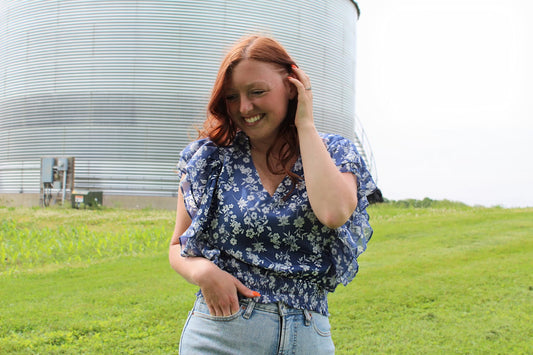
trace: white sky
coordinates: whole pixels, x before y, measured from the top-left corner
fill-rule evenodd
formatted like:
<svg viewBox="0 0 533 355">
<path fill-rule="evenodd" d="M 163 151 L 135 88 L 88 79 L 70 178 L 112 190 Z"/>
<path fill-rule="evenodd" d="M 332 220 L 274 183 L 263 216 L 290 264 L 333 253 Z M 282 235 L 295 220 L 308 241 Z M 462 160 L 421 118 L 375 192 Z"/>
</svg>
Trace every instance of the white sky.
<svg viewBox="0 0 533 355">
<path fill-rule="evenodd" d="M 356 111 L 365 129 L 374 153 L 378 174 L 378 184 L 387 199 L 419 198 L 448 199 L 475 205 L 515 207 L 533 206 L 533 78 L 533 0 L 357 0 L 362 14 L 358 22 L 357 46 Z"/>
</svg>

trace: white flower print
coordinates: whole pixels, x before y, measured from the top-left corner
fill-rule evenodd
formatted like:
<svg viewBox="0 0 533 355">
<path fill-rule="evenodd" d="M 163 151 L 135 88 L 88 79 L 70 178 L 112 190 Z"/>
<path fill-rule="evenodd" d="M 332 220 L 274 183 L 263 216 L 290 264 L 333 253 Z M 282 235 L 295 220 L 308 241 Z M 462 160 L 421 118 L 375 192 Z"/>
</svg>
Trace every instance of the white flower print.
<svg viewBox="0 0 533 355">
<path fill-rule="evenodd" d="M 247 201 L 242 198 L 240 198 L 238 202 L 238 206 L 241 211 L 244 211 L 247 207 Z"/>
<path fill-rule="evenodd" d="M 303 217 L 299 217 L 295 219 L 293 225 L 297 228 L 302 228 L 304 225 L 305 221 Z"/>
<path fill-rule="evenodd" d="M 257 243 L 253 243 L 254 251 L 257 252 L 262 252 L 267 251 L 267 250 L 261 242 L 255 242 Z"/>
<path fill-rule="evenodd" d="M 254 238 L 256 235 L 254 230 L 252 229 L 247 229 L 246 232 L 246 237 L 252 239 L 250 238 Z"/>
<path fill-rule="evenodd" d="M 278 226 L 286 226 L 290 225 L 289 220 L 289 216 L 287 215 L 283 216 L 278 217 Z"/>
<path fill-rule="evenodd" d="M 357 273 L 357 257 L 364 251 L 372 233 L 368 220 L 366 196 L 376 187 L 354 144 L 338 135 L 321 135 L 332 158 L 341 172 L 350 172 L 356 175 L 358 182 L 358 207 L 346 225 L 336 229 L 327 228 L 318 221 L 310 206 L 304 180 L 299 181 L 287 202 L 281 198 L 291 189 L 292 182 L 288 178 L 284 179 L 278 192 L 273 197 L 266 194 L 259 180 L 249 153 L 249 140 L 243 133 L 239 131 L 230 147 L 218 147 L 206 138 L 192 143 L 181 153 L 178 169 L 185 176 L 180 183 L 187 209 L 193 220 L 191 225 L 181 237 L 183 256 L 205 256 L 244 283 L 247 287 L 260 291 L 262 295 L 258 300 L 265 303 L 281 301 L 293 307 L 309 309 L 327 315 L 327 293 L 333 291 L 338 284 L 347 284 Z M 297 159 L 292 170 L 300 176 L 304 177 L 301 159 Z"/>
</svg>

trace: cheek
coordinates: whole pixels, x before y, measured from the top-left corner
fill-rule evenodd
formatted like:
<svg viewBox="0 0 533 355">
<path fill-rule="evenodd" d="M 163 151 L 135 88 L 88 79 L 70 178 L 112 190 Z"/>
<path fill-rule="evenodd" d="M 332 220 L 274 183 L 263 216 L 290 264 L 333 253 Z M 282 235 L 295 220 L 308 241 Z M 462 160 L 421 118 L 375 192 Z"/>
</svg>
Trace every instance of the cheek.
<svg viewBox="0 0 533 355">
<path fill-rule="evenodd" d="M 229 103 L 226 105 L 227 113 L 227 117 L 235 124 L 239 124 L 238 118 L 239 116 L 239 107 L 234 104 Z"/>
<path fill-rule="evenodd" d="M 237 106 L 235 102 L 226 102 L 226 107 L 227 113 L 231 116 L 233 116 L 238 108 L 238 104 Z"/>
<path fill-rule="evenodd" d="M 279 103 L 281 103 L 276 105 L 276 110 L 278 115 L 285 117 L 286 113 L 287 113 L 289 101 L 287 97 L 283 95 L 279 97 L 277 102 Z"/>
</svg>

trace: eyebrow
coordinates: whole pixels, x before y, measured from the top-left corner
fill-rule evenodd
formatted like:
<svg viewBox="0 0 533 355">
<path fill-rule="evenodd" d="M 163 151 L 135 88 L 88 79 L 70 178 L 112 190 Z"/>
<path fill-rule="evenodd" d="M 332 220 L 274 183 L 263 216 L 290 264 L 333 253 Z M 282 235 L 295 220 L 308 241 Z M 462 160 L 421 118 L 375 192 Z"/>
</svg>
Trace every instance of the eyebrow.
<svg viewBox="0 0 533 355">
<path fill-rule="evenodd" d="M 258 85 L 266 85 L 270 87 L 273 85 L 269 83 L 270 82 L 260 80 L 262 81 L 255 81 L 245 85 L 245 88 L 249 88 Z M 235 90 L 235 88 L 234 86 L 230 86 L 229 85 L 228 90 Z"/>
</svg>

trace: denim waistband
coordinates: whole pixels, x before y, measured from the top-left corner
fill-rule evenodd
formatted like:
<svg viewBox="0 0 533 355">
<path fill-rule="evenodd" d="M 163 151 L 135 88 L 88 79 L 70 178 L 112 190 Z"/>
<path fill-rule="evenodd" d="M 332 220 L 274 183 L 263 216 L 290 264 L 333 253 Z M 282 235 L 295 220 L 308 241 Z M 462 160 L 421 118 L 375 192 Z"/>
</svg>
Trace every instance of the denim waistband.
<svg viewBox="0 0 533 355">
<path fill-rule="evenodd" d="M 304 315 L 306 326 L 311 322 L 313 312 L 306 309 L 297 309 L 289 306 L 282 302 L 268 303 L 259 303 L 250 298 L 243 298 L 239 300 L 240 307 L 244 310 L 243 318 L 249 318 L 254 310 L 266 312 L 278 315 L 282 317 L 294 315 Z M 198 301 L 205 303 L 203 296 L 199 295 L 198 297 Z"/>
<path fill-rule="evenodd" d="M 282 316 L 286 315 L 299 314 L 305 313 L 310 311 L 303 309 L 297 309 L 289 306 L 282 302 L 268 303 L 266 304 L 257 302 L 252 299 L 241 299 L 239 303 L 247 308 L 252 307 L 255 309 L 267 312 L 272 313 L 278 314 Z"/>
</svg>

